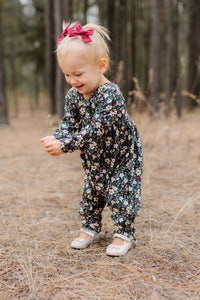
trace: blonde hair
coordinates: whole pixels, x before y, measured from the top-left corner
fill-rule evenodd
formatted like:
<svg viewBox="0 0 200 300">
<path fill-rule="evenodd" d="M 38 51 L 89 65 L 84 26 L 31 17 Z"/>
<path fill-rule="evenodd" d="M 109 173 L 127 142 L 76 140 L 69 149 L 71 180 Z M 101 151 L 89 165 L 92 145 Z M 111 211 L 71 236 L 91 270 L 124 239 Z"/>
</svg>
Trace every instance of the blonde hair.
<svg viewBox="0 0 200 300">
<path fill-rule="evenodd" d="M 107 29 L 99 25 L 89 23 L 82 27 L 84 30 L 93 29 L 94 31 L 92 35 L 90 35 L 90 37 L 92 41 L 87 43 L 84 43 L 81 37 L 82 36 L 69 37 L 69 35 L 65 36 L 61 42 L 58 45 L 56 50 L 58 59 L 63 59 L 66 54 L 71 53 L 78 50 L 79 51 L 83 53 L 86 57 L 86 58 L 95 63 L 98 63 L 101 58 L 106 58 L 107 60 L 107 68 L 108 70 L 109 62 L 109 49 L 107 43 L 110 39 L 110 38 L 107 32 Z M 71 24 L 70 28 L 74 26 L 76 23 L 75 24 Z M 66 23 L 62 25 L 66 27 Z"/>
</svg>

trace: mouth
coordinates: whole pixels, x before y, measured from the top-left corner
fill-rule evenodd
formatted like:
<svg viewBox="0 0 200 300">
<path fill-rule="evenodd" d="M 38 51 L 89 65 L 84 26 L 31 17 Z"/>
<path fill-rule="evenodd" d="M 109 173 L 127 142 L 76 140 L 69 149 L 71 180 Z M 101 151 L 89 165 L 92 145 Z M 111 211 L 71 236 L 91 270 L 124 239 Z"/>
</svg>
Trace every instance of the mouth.
<svg viewBox="0 0 200 300">
<path fill-rule="evenodd" d="M 77 89 L 80 89 L 84 86 L 82 85 L 74 87 Z"/>
</svg>

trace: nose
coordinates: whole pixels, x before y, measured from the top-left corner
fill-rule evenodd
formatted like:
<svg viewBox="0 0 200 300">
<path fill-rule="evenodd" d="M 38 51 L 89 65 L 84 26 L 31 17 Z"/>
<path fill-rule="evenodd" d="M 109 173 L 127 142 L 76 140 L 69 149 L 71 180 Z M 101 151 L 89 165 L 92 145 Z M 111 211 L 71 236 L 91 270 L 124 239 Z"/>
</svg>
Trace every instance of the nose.
<svg viewBox="0 0 200 300">
<path fill-rule="evenodd" d="M 66 78 L 66 81 L 72 86 L 77 84 L 77 80 L 73 78 Z"/>
</svg>

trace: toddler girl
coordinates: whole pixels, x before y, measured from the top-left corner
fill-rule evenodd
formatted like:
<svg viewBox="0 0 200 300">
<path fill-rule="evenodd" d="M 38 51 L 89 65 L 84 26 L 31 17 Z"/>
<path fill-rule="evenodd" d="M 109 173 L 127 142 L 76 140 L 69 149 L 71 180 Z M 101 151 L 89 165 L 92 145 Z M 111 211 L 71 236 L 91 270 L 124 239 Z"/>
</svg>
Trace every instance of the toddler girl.
<svg viewBox="0 0 200 300">
<path fill-rule="evenodd" d="M 71 244 L 72 248 L 82 249 L 89 246 L 101 230 L 102 212 L 106 204 L 111 210 L 111 217 L 114 222 L 114 241 L 107 247 L 106 255 L 119 256 L 124 255 L 136 243 L 134 221 L 140 209 L 142 164 L 142 151 L 140 139 L 135 124 L 128 116 L 124 99 L 118 86 L 114 83 L 109 81 L 104 75 L 108 68 L 109 64 L 108 48 L 106 42 L 109 37 L 105 29 L 99 25 L 87 24 L 82 28 L 79 22 L 74 27 L 69 23 L 58 39 L 57 56 L 59 65 L 67 81 L 72 87 L 68 92 L 65 99 L 65 115 L 54 135 L 45 137 L 41 139 L 46 151 L 52 156 L 79 150 L 85 172 L 83 195 L 80 204 L 80 213 L 82 225 L 79 237 L 73 240 Z"/>
</svg>

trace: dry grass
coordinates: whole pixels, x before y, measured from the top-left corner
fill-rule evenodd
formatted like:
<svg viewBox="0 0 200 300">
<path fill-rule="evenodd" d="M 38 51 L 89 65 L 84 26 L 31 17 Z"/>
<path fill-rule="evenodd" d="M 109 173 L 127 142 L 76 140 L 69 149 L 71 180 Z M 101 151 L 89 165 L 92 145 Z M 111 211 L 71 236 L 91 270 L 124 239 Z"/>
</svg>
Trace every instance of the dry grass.
<svg viewBox="0 0 200 300">
<path fill-rule="evenodd" d="M 192 114 L 186 114 L 180 121 L 173 117 L 169 121 L 163 120 L 152 121 L 145 115 L 136 115 L 135 119 L 142 137 L 145 162 L 143 181 L 143 208 L 140 217 L 136 220 L 138 245 L 123 258 L 110 258 L 105 255 L 106 246 L 112 240 L 112 222 L 107 208 L 104 213 L 104 227 L 99 241 L 84 251 L 72 250 L 69 246 L 73 236 L 77 234 L 80 225 L 78 206 L 82 191 L 83 174 L 78 152 L 55 158 L 47 156 L 39 142 L 40 137 L 51 133 L 45 121 L 46 114 L 39 112 L 32 116 L 28 114 L 21 116 L 19 120 L 11 120 L 11 127 L 0 130 L 1 139 L 0 168 L 1 179 L 0 188 L 0 206 L 1 210 L 0 227 L 0 299 L 56 300 L 69 299 L 194 299 L 200 299 L 200 228 L 199 224 L 200 210 L 200 187 L 199 183 L 200 165 L 200 148 L 199 111 Z"/>
</svg>

